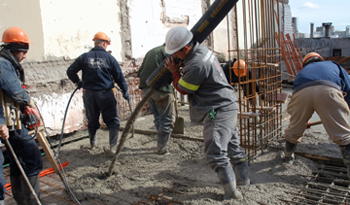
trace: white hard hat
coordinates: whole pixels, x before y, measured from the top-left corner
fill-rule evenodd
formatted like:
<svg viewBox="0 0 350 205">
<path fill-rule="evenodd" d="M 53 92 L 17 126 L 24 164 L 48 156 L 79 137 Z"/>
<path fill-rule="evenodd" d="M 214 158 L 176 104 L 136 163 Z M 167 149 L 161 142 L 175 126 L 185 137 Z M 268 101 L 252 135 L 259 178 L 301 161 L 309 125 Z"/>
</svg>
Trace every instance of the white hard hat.
<svg viewBox="0 0 350 205">
<path fill-rule="evenodd" d="M 165 52 L 168 54 L 172 54 L 183 48 L 185 46 L 192 40 L 193 36 L 192 32 L 190 31 L 186 28 L 181 26 L 177 26 L 170 29 L 167 33 L 165 39 Z"/>
</svg>

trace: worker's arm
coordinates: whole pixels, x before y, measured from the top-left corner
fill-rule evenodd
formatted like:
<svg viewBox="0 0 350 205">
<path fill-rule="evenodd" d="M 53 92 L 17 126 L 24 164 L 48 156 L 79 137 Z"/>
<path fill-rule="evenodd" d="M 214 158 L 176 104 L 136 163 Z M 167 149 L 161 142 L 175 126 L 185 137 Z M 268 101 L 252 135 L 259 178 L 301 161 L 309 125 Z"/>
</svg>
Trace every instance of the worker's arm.
<svg viewBox="0 0 350 205">
<path fill-rule="evenodd" d="M 7 127 L 5 121 L 4 113 L 2 103 L 1 105 L 1 100 L 0 102 L 0 137 L 5 140 L 7 140 L 9 137 L 9 132 Z"/>
<path fill-rule="evenodd" d="M 128 94 L 128 87 L 121 69 L 117 60 L 113 59 L 112 76 L 114 80 L 122 91 L 124 99 Z"/>
<path fill-rule="evenodd" d="M 80 79 L 77 73 L 81 70 L 82 70 L 81 66 L 79 65 L 82 65 L 82 56 L 79 56 L 68 68 L 66 72 L 69 79 L 74 83 L 79 83 Z"/>
<path fill-rule="evenodd" d="M 181 78 L 181 75 L 179 71 L 180 66 L 181 62 L 178 64 L 176 64 L 173 57 L 172 56 L 169 58 L 167 58 L 166 63 L 164 65 L 173 75 L 173 85 L 177 91 L 184 95 L 188 94 L 188 93 L 184 91 L 179 88 L 178 83 Z"/>
<path fill-rule="evenodd" d="M 181 78 L 181 75 L 179 71 L 175 71 L 173 74 L 173 85 L 177 91 L 183 95 L 189 94 L 188 93 L 182 90 L 178 87 L 178 83 Z"/>
<path fill-rule="evenodd" d="M 349 75 L 344 68 L 342 68 L 339 64 L 335 63 L 339 68 L 340 72 L 340 77 L 342 80 L 341 85 L 342 83 L 342 88 L 341 88 L 343 92 L 345 92 L 347 94 L 344 98 L 350 108 L 350 79 Z"/>
<path fill-rule="evenodd" d="M 10 62 L 6 62 L 2 64 L 0 71 L 0 86 L 2 90 L 6 93 L 6 95 L 13 99 L 15 102 L 20 103 L 29 104 L 31 100 L 29 94 L 25 91 L 21 85 L 20 81 L 14 68 L 11 64 Z"/>
</svg>

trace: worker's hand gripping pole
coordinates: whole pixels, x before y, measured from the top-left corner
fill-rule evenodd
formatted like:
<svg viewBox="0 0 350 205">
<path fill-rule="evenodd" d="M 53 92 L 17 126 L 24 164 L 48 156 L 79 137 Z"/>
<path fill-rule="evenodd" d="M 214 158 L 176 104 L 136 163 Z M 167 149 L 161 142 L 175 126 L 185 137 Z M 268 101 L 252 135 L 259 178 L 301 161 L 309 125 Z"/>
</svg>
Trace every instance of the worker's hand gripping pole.
<svg viewBox="0 0 350 205">
<path fill-rule="evenodd" d="M 133 124 L 139 112 L 148 99 L 153 93 L 154 91 L 159 89 L 166 82 L 172 77 L 172 73 L 164 66 L 166 60 L 163 60 L 162 62 L 155 70 L 146 81 L 148 87 L 153 88 L 149 90 L 149 91 L 138 104 L 135 109 L 131 116 L 127 122 L 124 129 L 115 155 L 109 168 L 108 175 L 109 177 L 113 171 L 114 165 L 124 145 L 128 133 L 131 129 L 131 124 Z M 239 0 L 216 0 L 208 9 L 198 22 L 194 26 L 191 30 L 194 36 L 193 39 L 201 44 L 207 36 L 211 33 L 222 20 L 238 1 Z M 167 56 L 170 57 L 171 55 Z"/>
</svg>

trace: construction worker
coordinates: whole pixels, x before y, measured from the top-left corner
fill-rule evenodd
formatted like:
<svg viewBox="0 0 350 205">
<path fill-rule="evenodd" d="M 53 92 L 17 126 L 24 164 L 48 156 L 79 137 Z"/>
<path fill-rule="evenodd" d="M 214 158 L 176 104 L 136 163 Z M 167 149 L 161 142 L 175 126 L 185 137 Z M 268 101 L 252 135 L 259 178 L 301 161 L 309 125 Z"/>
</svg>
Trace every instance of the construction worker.
<svg viewBox="0 0 350 205">
<path fill-rule="evenodd" d="M 204 122 L 203 127 L 203 134 L 205 145 L 206 160 L 209 166 L 217 173 L 225 191 L 224 198 L 243 199 L 242 195 L 236 188 L 235 172 L 236 172 L 237 184 L 246 185 L 250 183 L 249 176 L 248 158 L 240 144 L 237 133 L 236 122 L 237 124 L 238 102 L 233 89 L 228 83 L 222 68 L 214 54 L 204 46 L 192 40 L 194 35 L 187 29 L 181 26 L 177 26 L 168 31 L 165 38 L 165 51 L 173 56 L 166 60 L 165 66 L 173 75 L 173 85 L 181 94 L 188 95 L 190 106 L 190 117 L 193 122 Z M 173 59 L 177 57 L 184 61 L 177 64 Z M 183 62 L 182 74 L 178 71 Z M 235 167 L 232 169 L 231 163 Z"/>
<path fill-rule="evenodd" d="M 241 82 L 247 81 L 252 79 L 252 75 L 250 70 L 248 69 L 248 65 L 243 59 L 234 59 L 226 63 L 223 67 L 224 72 L 228 82 L 231 83 L 236 83 L 240 82 L 240 78 L 241 78 Z M 242 85 L 243 95 L 248 98 L 250 97 L 250 101 L 252 101 L 251 95 L 253 94 L 253 85 L 255 85 L 255 91 L 259 93 L 259 87 L 257 83 L 243 83 Z M 262 95 L 262 99 L 264 99 L 264 95 Z M 231 72 L 230 71 L 231 67 L 233 68 Z"/>
<path fill-rule="evenodd" d="M 3 174 L 3 164 L 5 160 L 4 159 L 3 153 L 1 150 L 0 157 L 0 196 L 0 205 L 5 205 L 5 194 L 6 190 L 5 187 L 6 181 Z M 2 140 L 7 140 L 9 137 L 9 132 L 5 122 L 3 107 L 0 100 L 0 136 Z"/>
<path fill-rule="evenodd" d="M 166 83 L 156 91 L 152 95 L 148 100 L 152 112 L 154 116 L 154 123 L 158 132 L 157 150 L 157 154 L 161 155 L 168 154 L 168 146 L 170 138 L 175 121 L 174 98 L 174 90 L 171 85 L 172 79 Z M 166 45 L 162 45 L 154 48 L 147 52 L 139 69 L 137 74 L 140 79 L 140 83 L 139 87 L 143 92 L 145 95 L 150 89 L 147 85 L 146 81 L 153 72 L 162 62 L 167 56 L 167 55 L 164 49 Z"/>
<path fill-rule="evenodd" d="M 346 165 L 348 177 L 350 180 L 350 128 L 348 120 L 349 114 L 350 90 L 350 79 L 348 73 L 340 65 L 335 62 L 329 61 L 324 61 L 322 56 L 315 52 L 311 52 L 306 55 L 301 63 L 303 67 L 296 76 L 293 87 L 293 94 L 286 110 L 291 116 L 289 125 L 284 134 L 286 140 L 285 145 L 284 158 L 287 163 L 292 164 L 294 161 L 294 153 L 296 149 L 297 143 L 300 143 L 307 124 L 314 112 L 318 114 L 330 138 L 335 144 L 339 145 L 340 150 L 343 157 L 344 164 Z"/>
<path fill-rule="evenodd" d="M 28 105 L 33 108 L 35 105 L 33 101 L 26 91 L 22 87 L 21 82 L 25 84 L 25 78 L 23 69 L 20 63 L 24 60 L 29 49 L 29 44 L 31 44 L 25 31 L 18 27 L 10 27 L 4 31 L 2 38 L 2 42 L 4 42 L 0 47 L 0 87 L 4 94 L 22 107 Z M 9 141 L 30 183 L 38 197 L 40 196 L 40 190 L 39 173 L 41 172 L 43 165 L 43 159 L 35 141 L 28 133 L 26 128 L 23 123 L 20 130 L 11 130 L 9 133 Z M 19 168 L 18 168 L 15 160 L 11 154 L 9 154 L 10 162 L 10 177 L 13 197 L 18 204 L 38 204 L 25 180 L 25 176 L 22 176 Z M 11 150 L 7 146 L 5 143 L 7 150 Z"/>
<path fill-rule="evenodd" d="M 79 88 L 83 87 L 83 99 L 88 121 L 88 129 L 90 140 L 91 150 L 96 146 L 96 131 L 100 128 L 99 117 L 101 112 L 104 123 L 105 123 L 108 128 L 109 132 L 109 141 L 110 149 L 109 156 L 112 157 L 116 153 L 118 134 L 120 126 L 120 119 L 118 115 L 118 109 L 116 100 L 112 90 L 114 87 L 114 82 L 116 82 L 122 91 L 124 99 L 130 101 L 127 85 L 121 69 L 116 59 L 106 51 L 107 47 L 111 42 L 110 38 L 103 32 L 99 32 L 94 35 L 94 48 L 78 57 L 67 69 L 67 75 L 72 82 L 77 84 Z M 82 69 L 82 81 L 77 74 L 77 73 Z"/>
</svg>

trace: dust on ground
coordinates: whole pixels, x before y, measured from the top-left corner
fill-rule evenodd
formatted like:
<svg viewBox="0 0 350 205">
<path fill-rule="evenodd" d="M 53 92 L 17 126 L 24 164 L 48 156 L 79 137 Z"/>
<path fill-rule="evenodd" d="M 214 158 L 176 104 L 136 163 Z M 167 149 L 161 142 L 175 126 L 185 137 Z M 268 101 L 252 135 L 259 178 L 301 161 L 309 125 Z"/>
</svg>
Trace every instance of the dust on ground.
<svg viewBox="0 0 350 205">
<path fill-rule="evenodd" d="M 65 168 L 71 188 L 80 201 L 87 200 L 94 198 L 109 204 L 125 205 L 140 202 L 147 202 L 151 200 L 151 195 L 158 195 L 164 193 L 163 197 L 174 201 L 159 198 L 159 204 L 175 204 L 180 201 L 184 204 L 199 204 L 203 205 L 216 204 L 287 204 L 282 200 L 291 200 L 293 196 L 292 192 L 296 192 L 304 187 L 307 181 L 306 176 L 311 174 L 318 166 L 310 159 L 298 156 L 294 164 L 290 165 L 284 163 L 280 156 L 284 145 L 284 140 L 280 139 L 271 144 L 271 147 L 255 158 L 251 160 L 250 165 L 251 185 L 238 188 L 244 196 L 244 200 L 223 200 L 224 191 L 216 173 L 207 166 L 204 156 L 204 142 L 175 138 L 171 138 L 169 150 L 171 154 L 161 156 L 156 154 L 156 135 L 135 134 L 127 140 L 114 168 L 114 174 L 109 177 L 105 177 L 111 164 L 111 160 L 108 156 L 109 147 L 108 142 L 108 130 L 99 129 L 97 133 L 98 137 L 98 146 L 91 151 L 88 138 L 61 146 L 60 157 L 61 161 L 70 161 L 69 165 Z M 333 157 L 341 157 L 337 146 L 330 141 L 323 128 L 321 124 L 306 131 L 303 141 L 298 147 L 297 151 L 303 152 L 308 151 L 314 154 L 322 152 Z M 179 109 L 180 116 L 185 118 L 185 135 L 192 137 L 202 137 L 202 126 L 189 123 L 188 107 L 184 106 Z M 152 115 L 139 116 L 135 123 L 135 129 L 155 130 Z M 88 136 L 87 131 L 81 131 L 74 134 Z M 288 125 L 289 119 L 283 123 L 283 130 Z M 123 127 L 126 122 L 122 122 Z"/>
</svg>

